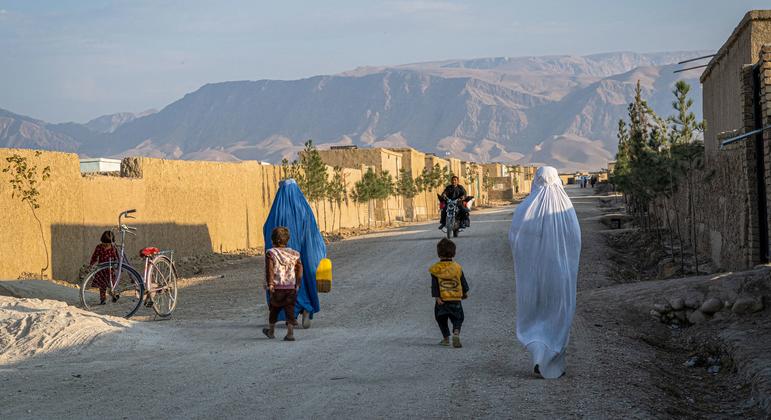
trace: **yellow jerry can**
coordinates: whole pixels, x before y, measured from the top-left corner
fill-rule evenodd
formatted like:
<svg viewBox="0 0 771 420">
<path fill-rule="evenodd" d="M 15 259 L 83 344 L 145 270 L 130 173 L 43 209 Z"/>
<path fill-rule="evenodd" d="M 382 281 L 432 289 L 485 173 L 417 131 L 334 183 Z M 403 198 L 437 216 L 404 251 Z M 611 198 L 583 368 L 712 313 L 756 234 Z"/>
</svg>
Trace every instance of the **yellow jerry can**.
<svg viewBox="0 0 771 420">
<path fill-rule="evenodd" d="M 327 293 L 331 291 L 332 281 L 332 264 L 331 260 L 327 258 L 322 258 L 318 266 L 316 271 L 316 275 L 317 291 L 321 293 Z"/>
</svg>

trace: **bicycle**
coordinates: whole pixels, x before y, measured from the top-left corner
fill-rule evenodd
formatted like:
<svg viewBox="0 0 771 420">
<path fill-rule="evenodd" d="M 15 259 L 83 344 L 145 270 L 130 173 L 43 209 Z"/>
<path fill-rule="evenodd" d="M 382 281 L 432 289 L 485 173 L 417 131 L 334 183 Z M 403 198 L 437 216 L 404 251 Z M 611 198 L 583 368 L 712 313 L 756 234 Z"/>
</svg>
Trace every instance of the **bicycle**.
<svg viewBox="0 0 771 420">
<path fill-rule="evenodd" d="M 162 251 L 154 247 L 143 248 L 140 254 L 144 262 L 144 269 L 142 275 L 132 266 L 125 254 L 125 234 L 136 235 L 136 228 L 123 224 L 123 218 L 131 219 L 136 210 L 132 209 L 120 213 L 118 220 L 118 230 L 120 234 L 120 243 L 117 247 L 119 260 L 100 263 L 85 277 L 80 286 L 80 300 L 84 308 L 96 313 L 129 318 L 136 313 L 144 301 L 146 307 L 152 307 L 157 315 L 164 318 L 170 316 L 176 307 L 177 299 L 177 273 L 173 258 L 173 251 Z"/>
</svg>

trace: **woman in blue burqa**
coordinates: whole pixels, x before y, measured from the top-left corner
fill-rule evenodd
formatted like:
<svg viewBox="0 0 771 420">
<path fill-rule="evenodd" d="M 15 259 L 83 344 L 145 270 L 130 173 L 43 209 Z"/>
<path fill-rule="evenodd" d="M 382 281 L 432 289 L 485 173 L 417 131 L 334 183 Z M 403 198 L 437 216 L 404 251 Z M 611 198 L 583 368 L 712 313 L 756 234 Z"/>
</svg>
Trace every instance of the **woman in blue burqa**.
<svg viewBox="0 0 771 420">
<path fill-rule="evenodd" d="M 302 192 L 294 179 L 286 179 L 281 181 L 269 214 L 263 228 L 264 239 L 266 250 L 271 247 L 271 233 L 273 229 L 279 226 L 287 227 L 290 232 L 290 239 L 287 246 L 301 253 L 303 269 L 303 275 L 295 306 L 296 316 L 302 313 L 302 320 L 303 328 L 309 328 L 313 314 L 320 310 L 316 282 L 316 271 L 321 259 L 326 258 L 326 246 L 311 208 Z M 279 319 L 284 321 L 285 315 L 281 312 Z M 266 290 L 266 296 L 269 302 L 270 297 Z"/>
</svg>

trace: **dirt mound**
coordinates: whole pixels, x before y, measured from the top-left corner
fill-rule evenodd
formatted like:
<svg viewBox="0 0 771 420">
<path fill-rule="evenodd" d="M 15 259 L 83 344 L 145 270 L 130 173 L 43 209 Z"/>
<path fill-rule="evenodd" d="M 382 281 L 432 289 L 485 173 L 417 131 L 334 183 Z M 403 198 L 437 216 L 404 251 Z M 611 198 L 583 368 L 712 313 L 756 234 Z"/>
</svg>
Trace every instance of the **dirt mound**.
<svg viewBox="0 0 771 420">
<path fill-rule="evenodd" d="M 57 283 L 49 280 L 0 280 L 0 296 L 6 296 L 18 298 L 26 298 L 51 299 L 68 303 L 72 305 L 76 305 L 80 303 L 79 290 L 74 285 L 62 282 Z"/>
<path fill-rule="evenodd" d="M 0 296 L 0 365 L 12 363 L 34 356 L 51 352 L 67 352 L 76 350 L 105 334 L 120 332 L 131 326 L 133 322 L 120 318 L 100 316 L 77 308 L 57 300 L 19 298 Z"/>
</svg>

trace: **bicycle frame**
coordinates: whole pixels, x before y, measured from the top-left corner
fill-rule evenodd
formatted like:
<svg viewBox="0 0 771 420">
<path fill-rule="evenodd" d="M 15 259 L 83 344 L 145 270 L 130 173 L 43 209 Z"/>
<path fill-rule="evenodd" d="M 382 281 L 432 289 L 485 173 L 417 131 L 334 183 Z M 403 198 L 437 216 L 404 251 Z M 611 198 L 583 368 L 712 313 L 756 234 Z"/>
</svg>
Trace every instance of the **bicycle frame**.
<svg viewBox="0 0 771 420">
<path fill-rule="evenodd" d="M 138 274 L 139 273 L 126 256 L 125 249 L 125 241 L 126 233 L 133 234 L 136 229 L 123 224 L 122 221 L 123 218 L 134 218 L 129 215 L 137 210 L 132 210 L 123 211 L 119 216 L 118 222 L 120 237 L 120 244 L 114 244 L 119 248 L 117 274 L 111 282 L 111 288 L 115 289 L 122 273 L 124 265 Z M 153 256 L 144 257 L 144 269 L 141 276 L 142 283 L 145 287 L 145 292 L 150 293 L 158 290 L 150 288 L 149 280 L 149 272 L 151 267 Z M 173 250 L 164 250 L 155 255 L 167 255 L 173 266 Z"/>
<path fill-rule="evenodd" d="M 155 292 L 161 290 L 161 288 L 151 288 L 150 280 L 151 280 L 149 275 L 151 266 L 155 256 L 163 255 L 167 256 L 170 261 L 172 265 L 172 269 L 176 272 L 176 270 L 174 267 L 173 250 L 164 250 L 159 252 L 153 256 L 144 257 L 144 270 L 142 278 L 145 288 L 145 293 L 150 294 L 148 293 Z"/>
<path fill-rule="evenodd" d="M 127 232 L 131 233 L 132 228 L 122 224 L 123 217 L 132 218 L 129 214 L 136 212 L 136 209 L 131 209 L 120 213 L 118 220 L 118 224 L 120 237 L 120 245 L 118 245 L 113 242 L 119 249 L 117 274 L 111 281 L 111 289 L 115 289 L 122 273 L 123 267 L 124 264 L 132 269 L 136 272 L 137 270 L 134 268 L 126 257 L 125 252 L 125 236 Z M 144 275 L 141 280 L 144 282 Z"/>
</svg>

